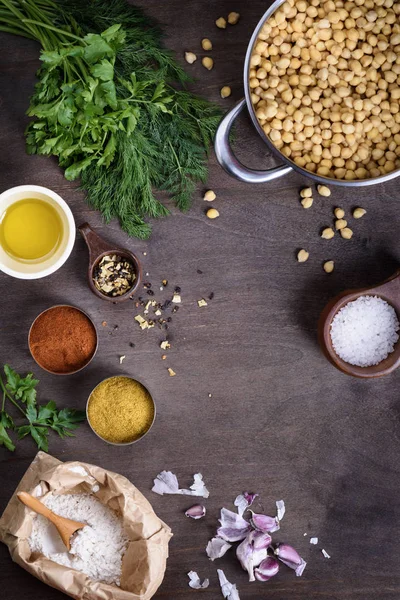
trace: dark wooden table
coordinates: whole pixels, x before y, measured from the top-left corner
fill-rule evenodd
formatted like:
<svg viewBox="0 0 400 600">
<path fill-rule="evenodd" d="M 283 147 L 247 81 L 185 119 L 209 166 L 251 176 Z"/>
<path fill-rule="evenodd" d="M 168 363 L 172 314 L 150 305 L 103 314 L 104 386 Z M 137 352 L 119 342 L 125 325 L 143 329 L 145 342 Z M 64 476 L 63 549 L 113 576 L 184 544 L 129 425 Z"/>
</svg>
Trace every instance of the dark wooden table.
<svg viewBox="0 0 400 600">
<path fill-rule="evenodd" d="M 319 599 L 364 600 L 400 598 L 399 554 L 400 522 L 400 372 L 376 381 L 355 380 L 334 369 L 321 354 L 316 339 L 317 317 L 329 298 L 345 288 L 366 286 L 386 278 L 399 266 L 399 181 L 355 191 L 335 188 L 330 199 L 315 196 L 314 207 L 306 212 L 299 204 L 298 189 L 307 182 L 296 174 L 259 187 L 242 184 L 226 175 L 211 156 L 208 186 L 216 191 L 220 219 L 211 222 L 204 215 L 203 189 L 198 188 L 191 211 L 155 222 L 153 236 L 146 242 L 126 238 L 115 222 L 105 227 L 97 213 L 89 209 L 75 185 L 67 183 L 54 160 L 25 154 L 24 143 L 25 112 L 38 64 L 38 46 L 26 40 L 0 35 L 0 191 L 19 184 L 40 184 L 56 190 L 71 205 L 77 224 L 87 220 L 106 237 L 134 250 L 142 258 L 147 280 L 157 289 L 163 277 L 182 288 L 183 305 L 170 324 L 171 349 L 165 362 L 161 360 L 160 330 L 140 331 L 133 318 L 136 313 L 132 302 L 115 307 L 92 296 L 85 279 L 87 252 L 80 236 L 66 265 L 50 278 L 29 282 L 0 276 L 1 311 L 0 318 L 1 359 L 23 373 L 32 369 L 40 379 L 40 398 L 83 409 L 89 392 L 103 377 L 121 372 L 136 375 L 149 385 L 157 402 L 158 416 L 150 436 L 125 450 L 105 445 L 83 424 L 75 438 L 62 441 L 52 436 L 50 452 L 62 460 L 83 460 L 123 473 L 148 497 L 157 512 L 174 530 L 165 580 L 156 597 L 172 600 L 200 596 L 206 600 L 221 598 L 215 571 L 219 565 L 238 586 L 242 599 L 299 600 Z M 200 39 L 206 36 L 213 39 L 215 68 L 207 73 L 198 62 L 190 69 L 199 80 L 194 88 L 228 108 L 243 95 L 242 66 L 249 36 L 269 3 L 261 1 L 142 0 L 142 4 L 165 24 L 167 43 L 182 59 L 185 49 L 201 54 Z M 233 555 L 226 555 L 218 564 L 209 562 L 204 551 L 208 539 L 214 534 L 221 505 L 231 508 L 234 497 L 243 490 L 254 490 L 262 495 L 262 507 L 271 514 L 276 499 L 284 498 L 288 511 L 277 539 L 293 543 L 309 563 L 302 579 L 284 567 L 273 582 L 250 584 Z M 27 349 L 27 331 L 33 319 L 43 309 L 63 301 L 85 308 L 99 328 L 100 346 L 96 359 L 84 372 L 64 379 L 48 375 L 34 364 Z M 152 479 L 162 469 L 174 470 L 183 486 L 190 484 L 193 472 L 201 471 L 211 492 L 205 520 L 189 521 L 182 513 L 191 501 L 177 496 L 161 497 L 151 493 Z M 45 586 L 12 563 L 5 546 L 0 547 L 0 587 L 3 600 L 62 600 L 64 595 Z M 0 448 L 0 506 L 2 510 L 37 450 L 29 440 L 23 440 L 14 454 Z M 357 204 L 367 209 L 367 216 L 354 224 L 354 239 L 325 241 L 319 237 L 320 226 L 331 225 L 333 206 L 341 206 L 348 212 Z M 253 168 L 269 164 L 265 148 L 244 117 L 237 135 L 238 154 Z M 210 587 L 202 593 L 189 589 L 186 574 L 191 568 L 212 579 Z M 238 26 L 217 31 L 214 20 L 232 10 L 242 13 Z M 303 246 L 310 251 L 310 261 L 299 266 L 294 253 Z M 326 259 L 335 259 L 336 271 L 328 277 L 321 268 Z M 219 88 L 229 84 L 234 92 L 228 101 L 219 99 Z M 208 306 L 199 310 L 196 300 L 215 293 Z M 319 546 L 310 546 L 309 535 L 319 536 Z M 176 377 L 168 377 L 167 366 L 176 370 Z M 323 558 L 321 547 L 331 554 L 331 560 Z M 121 367 L 119 355 L 127 355 Z"/>
</svg>

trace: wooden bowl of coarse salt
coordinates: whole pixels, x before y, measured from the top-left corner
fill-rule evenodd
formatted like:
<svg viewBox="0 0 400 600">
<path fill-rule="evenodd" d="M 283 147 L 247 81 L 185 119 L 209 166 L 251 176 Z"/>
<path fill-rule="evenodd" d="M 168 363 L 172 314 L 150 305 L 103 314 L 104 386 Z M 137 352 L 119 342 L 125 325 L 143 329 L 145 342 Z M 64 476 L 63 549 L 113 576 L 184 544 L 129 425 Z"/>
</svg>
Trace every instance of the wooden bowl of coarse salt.
<svg viewBox="0 0 400 600">
<path fill-rule="evenodd" d="M 357 290 L 348 290 L 340 294 L 328 303 L 321 315 L 318 328 L 318 336 L 320 345 L 325 355 L 332 364 L 341 371 L 352 376 L 363 378 L 374 378 L 389 374 L 400 366 L 400 344 L 399 339 L 400 321 L 400 269 L 390 278 L 378 286 Z"/>
</svg>

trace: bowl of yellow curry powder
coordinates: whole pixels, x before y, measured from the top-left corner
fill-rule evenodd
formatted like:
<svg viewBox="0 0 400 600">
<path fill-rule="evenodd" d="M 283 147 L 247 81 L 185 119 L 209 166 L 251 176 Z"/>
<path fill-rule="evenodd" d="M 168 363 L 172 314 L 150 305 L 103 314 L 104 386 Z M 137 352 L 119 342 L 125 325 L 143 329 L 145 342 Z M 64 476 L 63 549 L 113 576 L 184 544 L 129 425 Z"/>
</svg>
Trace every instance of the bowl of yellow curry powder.
<svg viewBox="0 0 400 600">
<path fill-rule="evenodd" d="M 94 388 L 87 402 L 86 412 L 89 425 L 96 435 L 109 444 L 118 445 L 126 445 L 134 443 L 143 437 L 151 428 L 155 419 L 156 411 L 155 404 L 151 395 L 145 386 L 135 379 L 125 376 L 114 376 L 104 380 Z"/>
</svg>

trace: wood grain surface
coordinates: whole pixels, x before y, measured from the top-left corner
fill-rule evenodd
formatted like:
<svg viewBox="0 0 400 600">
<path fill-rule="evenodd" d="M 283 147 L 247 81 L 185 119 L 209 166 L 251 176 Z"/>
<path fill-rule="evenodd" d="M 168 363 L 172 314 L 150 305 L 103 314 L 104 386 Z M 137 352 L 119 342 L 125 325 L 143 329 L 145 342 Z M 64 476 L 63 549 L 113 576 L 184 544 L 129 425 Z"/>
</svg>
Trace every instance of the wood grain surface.
<svg viewBox="0 0 400 600">
<path fill-rule="evenodd" d="M 265 185 L 249 186 L 227 177 L 211 155 L 208 186 L 216 191 L 220 218 L 212 222 L 204 216 L 203 188 L 197 189 L 191 210 L 183 215 L 171 207 L 172 216 L 154 223 L 153 236 L 146 242 L 126 238 L 115 222 L 105 226 L 97 213 L 89 209 L 76 185 L 65 181 L 54 159 L 26 155 L 24 143 L 25 113 L 39 63 L 37 44 L 3 34 L 0 38 L 0 191 L 19 184 L 38 184 L 54 189 L 70 204 L 77 224 L 87 221 L 109 239 L 138 253 L 155 291 L 163 278 L 182 288 L 182 306 L 169 325 L 170 350 L 165 362 L 158 344 L 164 338 L 160 330 L 140 331 L 133 318 L 136 312 L 133 302 L 114 306 L 95 297 L 86 285 L 87 249 L 78 235 L 73 253 L 64 267 L 46 280 L 22 281 L 0 274 L 0 358 L 22 372 L 32 370 L 40 379 L 40 399 L 83 408 L 91 389 L 104 377 L 123 372 L 138 377 L 152 390 L 159 412 L 150 436 L 128 448 L 109 447 L 96 438 L 85 423 L 71 440 L 51 439 L 50 452 L 62 460 L 83 460 L 120 472 L 136 484 L 174 531 L 166 577 L 155 598 L 188 600 L 200 596 L 205 600 L 221 598 L 215 570 L 220 566 L 238 586 L 242 600 L 310 600 L 397 600 L 400 596 L 399 553 L 400 525 L 400 372 L 376 381 L 360 381 L 336 371 L 323 356 L 316 342 L 317 319 L 327 300 L 343 289 L 374 284 L 394 273 L 400 259 L 399 236 L 400 180 L 355 191 L 337 188 L 328 199 L 316 196 L 311 211 L 299 205 L 298 189 L 308 182 L 295 174 Z M 248 38 L 270 2 L 235 0 L 142 0 L 141 4 L 165 25 L 166 43 L 183 61 L 183 51 L 191 50 L 202 56 L 200 41 L 204 36 L 213 39 L 215 67 L 210 73 L 198 61 L 189 69 L 199 79 L 192 88 L 228 108 L 243 96 L 242 69 Z M 219 507 L 231 508 L 234 497 L 245 489 L 261 494 L 260 508 L 273 513 L 276 499 L 285 499 L 288 513 L 276 538 L 293 544 L 309 563 L 302 579 L 285 567 L 269 584 L 250 583 L 232 553 L 212 564 L 203 550 L 216 529 Z M 27 332 L 37 313 L 58 302 L 72 303 L 90 313 L 99 331 L 100 344 L 97 357 L 85 371 L 70 377 L 54 377 L 37 368 L 27 350 Z M 191 501 L 178 496 L 161 497 L 151 493 L 152 478 L 164 468 L 176 472 L 182 486 L 190 485 L 192 473 L 201 471 L 210 490 L 205 520 L 191 521 L 182 514 Z M 39 582 L 12 562 L 5 546 L 0 547 L 0 587 L 3 600 L 61 600 L 65 596 Z M 37 451 L 33 442 L 23 439 L 14 454 L 0 448 L 0 512 Z M 245 116 L 237 128 L 236 149 L 243 161 L 257 169 L 273 163 Z M 320 228 L 332 224 L 332 208 L 340 205 L 348 212 L 359 204 L 368 214 L 355 223 L 352 241 L 320 239 Z M 211 580 L 209 589 L 199 592 L 189 589 L 186 573 L 192 569 Z M 239 24 L 224 31 L 216 29 L 214 19 L 233 10 L 242 13 Z M 296 251 L 304 246 L 310 253 L 309 262 L 299 265 L 295 259 Z M 222 101 L 218 93 L 223 84 L 232 86 L 232 98 Z M 322 262 L 335 259 L 334 274 L 324 274 Z M 198 308 L 196 300 L 214 293 L 206 308 Z M 319 546 L 309 546 L 310 535 L 319 537 Z M 169 378 L 167 367 L 178 374 Z M 325 560 L 321 547 L 332 556 Z M 120 367 L 119 355 L 127 355 Z"/>
</svg>

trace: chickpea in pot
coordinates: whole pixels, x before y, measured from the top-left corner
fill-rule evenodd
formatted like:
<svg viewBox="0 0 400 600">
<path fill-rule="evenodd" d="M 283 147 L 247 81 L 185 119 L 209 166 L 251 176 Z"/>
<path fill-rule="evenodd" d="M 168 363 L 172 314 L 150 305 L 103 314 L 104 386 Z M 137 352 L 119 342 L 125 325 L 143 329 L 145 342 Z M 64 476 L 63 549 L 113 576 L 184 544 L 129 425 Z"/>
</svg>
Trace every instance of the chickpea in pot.
<svg viewBox="0 0 400 600">
<path fill-rule="evenodd" d="M 400 168 L 400 3 L 392 0 L 359 0 L 346 2 L 341 0 L 286 0 L 262 26 L 250 59 L 249 84 L 254 112 L 263 130 L 278 150 L 297 165 L 313 173 L 330 178 L 345 180 L 359 180 L 378 177 Z"/>
</svg>

